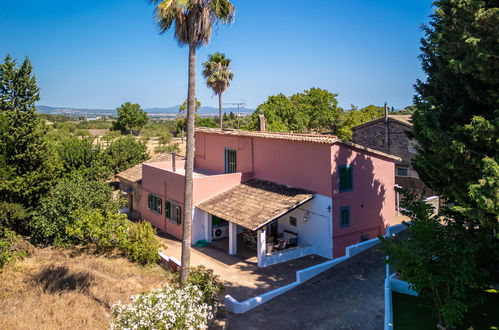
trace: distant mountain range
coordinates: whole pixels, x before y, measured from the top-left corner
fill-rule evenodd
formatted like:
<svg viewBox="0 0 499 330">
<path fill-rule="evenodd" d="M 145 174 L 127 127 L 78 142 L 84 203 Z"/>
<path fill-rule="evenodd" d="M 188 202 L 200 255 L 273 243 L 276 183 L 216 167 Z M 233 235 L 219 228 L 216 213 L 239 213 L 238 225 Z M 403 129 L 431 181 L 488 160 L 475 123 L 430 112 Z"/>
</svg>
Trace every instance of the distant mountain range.
<svg viewBox="0 0 499 330">
<path fill-rule="evenodd" d="M 79 117 L 79 116 L 86 117 L 109 116 L 116 116 L 117 114 L 116 109 L 89 109 L 75 108 L 57 107 L 38 105 L 37 107 L 37 111 L 42 114 L 65 115 Z M 170 117 L 178 114 L 179 105 L 175 106 L 163 108 L 157 107 L 143 109 L 151 116 L 163 116 Z M 218 108 L 206 106 L 202 106 L 197 113 L 203 116 L 214 116 L 218 114 Z M 236 114 L 239 112 L 241 115 L 245 115 L 253 113 L 255 109 L 239 108 L 231 108 L 223 108 L 224 112 L 228 114 L 232 112 Z"/>
</svg>

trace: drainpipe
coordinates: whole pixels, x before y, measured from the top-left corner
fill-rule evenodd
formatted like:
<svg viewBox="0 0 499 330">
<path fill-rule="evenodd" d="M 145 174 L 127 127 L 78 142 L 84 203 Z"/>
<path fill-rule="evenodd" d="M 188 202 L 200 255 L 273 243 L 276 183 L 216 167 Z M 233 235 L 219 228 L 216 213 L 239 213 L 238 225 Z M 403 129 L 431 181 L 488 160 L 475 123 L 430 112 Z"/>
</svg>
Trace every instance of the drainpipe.
<svg viewBox="0 0 499 330">
<path fill-rule="evenodd" d="M 176 154 L 174 151 L 172 154 L 172 168 L 173 172 L 176 172 Z"/>
</svg>

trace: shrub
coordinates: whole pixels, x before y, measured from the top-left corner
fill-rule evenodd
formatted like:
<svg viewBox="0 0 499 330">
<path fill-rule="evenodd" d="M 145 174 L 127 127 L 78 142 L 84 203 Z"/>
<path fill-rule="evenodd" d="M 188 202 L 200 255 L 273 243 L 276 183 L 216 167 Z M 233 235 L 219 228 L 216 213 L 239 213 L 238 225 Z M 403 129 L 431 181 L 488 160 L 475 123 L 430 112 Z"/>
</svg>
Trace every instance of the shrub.
<svg viewBox="0 0 499 330">
<path fill-rule="evenodd" d="M 101 154 L 103 164 L 109 169 L 110 173 L 116 174 L 122 171 L 140 163 L 148 159 L 147 146 L 142 142 L 136 139 L 132 135 L 118 138 L 110 142 L 110 144 L 105 148 Z"/>
<path fill-rule="evenodd" d="M 66 232 L 69 238 L 76 243 L 84 245 L 89 244 L 93 244 L 99 249 L 108 249 L 117 248 L 132 260 L 144 265 L 155 263 L 159 260 L 159 243 L 155 236 L 155 229 L 147 222 L 134 223 L 129 221 L 124 214 L 110 213 L 104 215 L 97 210 L 89 211 L 77 210 L 74 216 L 76 220 L 74 223 L 66 227 Z"/>
<path fill-rule="evenodd" d="M 119 206 L 119 202 L 112 199 L 112 190 L 106 183 L 102 182 L 89 180 L 79 174 L 75 174 L 67 181 L 63 181 L 51 190 L 49 194 L 42 199 L 39 206 L 29 224 L 34 242 L 46 244 L 66 244 L 71 242 L 66 233 L 66 227 L 74 224 L 76 215 L 75 211 L 79 209 L 94 210 L 100 210 L 101 214 L 113 213 L 117 213 Z"/>
<path fill-rule="evenodd" d="M 7 264 L 17 259 L 22 258 L 28 254 L 27 249 L 21 248 L 20 241 L 20 237 L 14 232 L 6 228 L 0 227 L 0 271 Z"/>
<path fill-rule="evenodd" d="M 114 329 L 205 329 L 212 316 L 212 308 L 203 301 L 203 294 L 195 285 L 188 285 L 183 288 L 176 288 L 167 286 L 161 289 L 155 290 L 150 293 L 132 297 L 132 302 L 127 305 L 117 304 L 112 306 L 111 314 L 115 319 L 109 328 Z"/>
<path fill-rule="evenodd" d="M 214 274 L 213 270 L 201 265 L 196 267 L 192 267 L 189 271 L 187 283 L 193 285 L 197 287 L 201 290 L 203 297 L 203 302 L 211 306 L 214 306 L 218 304 L 220 294 L 221 294 L 224 288 L 223 284 L 218 275 Z M 179 279 L 177 276 L 177 283 Z"/>
<path fill-rule="evenodd" d="M 28 213 L 23 205 L 15 203 L 0 201 L 0 227 L 8 228 L 15 231 L 19 233 L 25 233 L 27 229 Z"/>
<path fill-rule="evenodd" d="M 130 223 L 126 243 L 128 243 L 121 247 L 129 258 L 143 265 L 147 264 L 156 263 L 159 259 L 159 243 L 155 235 L 156 233 L 154 229 L 149 222 L 143 221 L 138 223 Z"/>
</svg>

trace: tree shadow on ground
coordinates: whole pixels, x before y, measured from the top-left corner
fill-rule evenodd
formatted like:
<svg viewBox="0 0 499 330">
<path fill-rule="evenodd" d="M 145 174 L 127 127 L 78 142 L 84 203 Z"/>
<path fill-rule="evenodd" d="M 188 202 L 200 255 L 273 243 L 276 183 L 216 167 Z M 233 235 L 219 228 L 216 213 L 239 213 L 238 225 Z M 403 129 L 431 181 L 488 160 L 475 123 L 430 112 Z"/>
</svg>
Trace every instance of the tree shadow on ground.
<svg viewBox="0 0 499 330">
<path fill-rule="evenodd" d="M 33 276 L 34 283 L 39 284 L 47 293 L 58 293 L 66 291 L 72 291 L 87 292 L 94 279 L 93 275 L 87 272 L 75 272 L 70 270 L 65 266 L 57 266 L 51 265 L 43 268 L 40 272 Z"/>
</svg>

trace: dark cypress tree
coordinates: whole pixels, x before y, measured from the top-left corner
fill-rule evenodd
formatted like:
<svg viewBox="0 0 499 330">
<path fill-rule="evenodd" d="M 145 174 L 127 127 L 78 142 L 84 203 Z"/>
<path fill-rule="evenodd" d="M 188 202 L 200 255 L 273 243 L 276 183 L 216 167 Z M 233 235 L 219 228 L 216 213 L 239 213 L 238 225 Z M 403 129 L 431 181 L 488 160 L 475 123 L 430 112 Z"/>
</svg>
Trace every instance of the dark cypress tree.
<svg viewBox="0 0 499 330">
<path fill-rule="evenodd" d="M 36 205 L 39 199 L 52 187 L 60 172 L 60 165 L 56 154 L 47 142 L 46 135 L 47 131 L 43 120 L 40 115 L 36 113 L 35 103 L 39 100 L 39 89 L 36 83 L 36 79 L 32 73 L 32 66 L 29 60 L 25 59 L 19 67 L 14 59 L 7 55 L 4 63 L 0 64 L 0 114 L 1 112 L 0 129 L 0 200 L 12 203 L 17 203 L 29 208 Z"/>
<path fill-rule="evenodd" d="M 419 144 L 419 154 L 414 160 L 414 165 L 423 180 L 431 188 L 445 198 L 454 209 L 474 224 L 490 226 L 498 230 L 499 206 L 499 128 L 499 16 L 498 1 L 472 0 L 435 0 L 435 10 L 430 24 L 424 27 L 425 36 L 422 40 L 421 54 L 422 66 L 427 76 L 426 82 L 418 81 L 416 85 L 417 94 L 415 98 L 416 108 L 413 117 L 414 128 L 413 133 Z"/>
</svg>

